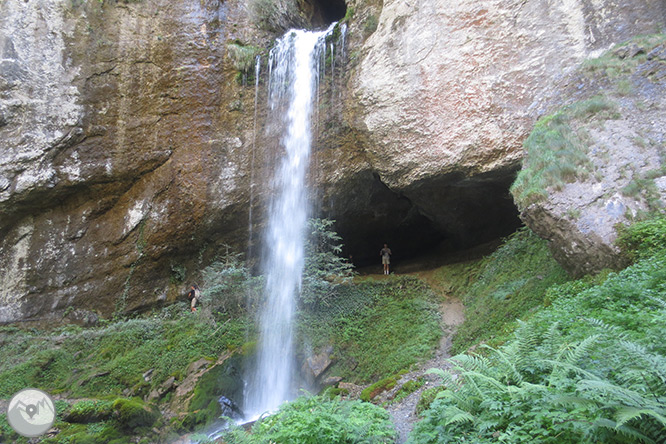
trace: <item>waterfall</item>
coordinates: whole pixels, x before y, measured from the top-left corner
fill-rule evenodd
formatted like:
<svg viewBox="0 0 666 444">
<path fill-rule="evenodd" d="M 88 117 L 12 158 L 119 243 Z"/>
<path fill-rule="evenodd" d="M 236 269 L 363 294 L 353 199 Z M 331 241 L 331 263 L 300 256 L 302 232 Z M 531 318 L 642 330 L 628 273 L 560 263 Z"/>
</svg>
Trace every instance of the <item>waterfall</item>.
<svg viewBox="0 0 666 444">
<path fill-rule="evenodd" d="M 304 249 L 306 222 L 309 215 L 309 206 L 306 182 L 311 147 L 313 110 L 317 93 L 322 52 L 326 50 L 325 37 L 334 29 L 332 24 L 328 30 L 317 32 L 291 30 L 280 39 L 269 54 L 268 131 L 275 131 L 282 157 L 273 180 L 273 199 L 269 208 L 268 222 L 264 237 L 263 271 L 266 277 L 265 302 L 260 318 L 260 333 L 256 366 L 247 377 L 244 403 L 245 419 L 252 420 L 266 412 L 273 412 L 285 401 L 295 398 L 299 387 L 294 364 L 293 337 L 293 320 L 304 264 Z"/>
<path fill-rule="evenodd" d="M 253 132 L 251 153 L 250 172 L 250 193 L 248 217 L 248 258 L 253 258 L 253 211 L 255 187 L 255 160 L 257 124 L 257 119 L 259 83 L 261 68 L 261 58 L 258 54 L 255 59 L 255 84 L 254 107 Z"/>
</svg>

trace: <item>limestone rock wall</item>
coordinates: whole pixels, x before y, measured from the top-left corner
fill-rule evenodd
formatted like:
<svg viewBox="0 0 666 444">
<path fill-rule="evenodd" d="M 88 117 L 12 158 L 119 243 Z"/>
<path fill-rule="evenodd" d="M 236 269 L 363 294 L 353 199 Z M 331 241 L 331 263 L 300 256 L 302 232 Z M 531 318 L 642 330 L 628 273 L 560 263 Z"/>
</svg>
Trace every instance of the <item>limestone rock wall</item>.
<svg viewBox="0 0 666 444">
<path fill-rule="evenodd" d="M 247 137 L 248 114 L 239 111 L 243 106 L 242 88 L 235 79 L 236 72 L 225 59 L 225 40 L 235 37 L 228 20 L 242 26 L 245 15 L 242 2 L 147 0 L 136 2 L 54 0 L 47 2 L 7 1 L 0 6 L 0 212 L 0 322 L 61 317 L 65 311 L 76 318 L 94 318 L 93 312 L 109 315 L 178 296 L 177 278 L 196 269 L 203 257 L 214 252 L 220 226 L 229 244 L 246 228 L 248 192 L 247 181 L 248 150 L 243 149 Z"/>
<path fill-rule="evenodd" d="M 599 0 L 549 0 L 527 1 L 505 0 L 418 0 L 412 1 L 384 0 L 375 30 L 362 45 L 349 87 L 349 99 L 346 117 L 349 125 L 367 136 L 364 152 L 365 159 L 383 184 L 409 201 L 447 236 L 463 244 L 502 234 L 513 222 L 512 198 L 505 191 L 515 176 L 523 155 L 522 144 L 538 117 L 562 100 L 558 94 L 558 82 L 585 60 L 634 35 L 655 32 L 663 28 L 665 12 L 664 1 Z"/>
</svg>

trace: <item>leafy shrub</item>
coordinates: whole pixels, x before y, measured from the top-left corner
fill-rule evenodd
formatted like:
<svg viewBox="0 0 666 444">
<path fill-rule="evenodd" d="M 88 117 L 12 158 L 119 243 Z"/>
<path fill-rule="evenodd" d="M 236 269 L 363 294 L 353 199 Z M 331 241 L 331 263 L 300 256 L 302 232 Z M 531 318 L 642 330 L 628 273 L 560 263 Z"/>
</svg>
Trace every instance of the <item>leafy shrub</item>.
<svg viewBox="0 0 666 444">
<path fill-rule="evenodd" d="M 442 391 L 446 390 L 446 387 L 442 385 L 437 386 L 426 389 L 422 392 L 421 396 L 416 406 L 415 413 L 420 416 L 424 411 L 428 410 L 434 401 Z"/>
<path fill-rule="evenodd" d="M 666 249 L 666 217 L 662 216 L 635 223 L 628 227 L 621 228 L 617 242 L 628 256 L 632 259 L 642 258 L 652 256 L 658 252 Z"/>
<path fill-rule="evenodd" d="M 342 401 L 338 399 L 329 400 L 323 397 L 301 397 L 292 402 L 284 404 L 275 415 L 260 419 L 252 428 L 252 435 L 240 429 L 232 430 L 224 439 L 231 444 L 278 443 L 303 444 L 340 443 L 350 444 L 359 443 L 395 443 L 395 433 L 387 411 L 372 404 L 359 401 Z"/>
<path fill-rule="evenodd" d="M 235 317 L 254 311 L 263 289 L 263 278 L 251 276 L 248 269 L 237 254 L 226 253 L 222 259 L 203 269 L 202 302 L 212 313 Z"/>
</svg>

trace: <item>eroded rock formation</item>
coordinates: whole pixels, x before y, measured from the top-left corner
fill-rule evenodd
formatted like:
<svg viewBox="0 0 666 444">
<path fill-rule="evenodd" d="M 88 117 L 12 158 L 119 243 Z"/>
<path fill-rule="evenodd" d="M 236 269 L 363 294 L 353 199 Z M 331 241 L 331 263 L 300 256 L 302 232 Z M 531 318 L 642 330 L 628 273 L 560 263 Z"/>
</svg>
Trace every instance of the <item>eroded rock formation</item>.
<svg viewBox="0 0 666 444">
<path fill-rule="evenodd" d="M 522 144 L 538 117 L 566 99 L 559 96 L 559 81 L 582 62 L 635 35 L 656 32 L 663 26 L 665 9 L 662 1 L 521 1 L 503 0 L 481 1 L 414 1 L 384 0 L 376 30 L 362 45 L 349 87 L 350 98 L 347 118 L 350 126 L 367 137 L 363 146 L 364 159 L 382 184 L 411 203 L 412 211 L 426 217 L 434 231 L 458 244 L 466 245 L 506 234 L 515 226 L 515 209 L 506 188 L 513 180 L 523 154 Z"/>
</svg>

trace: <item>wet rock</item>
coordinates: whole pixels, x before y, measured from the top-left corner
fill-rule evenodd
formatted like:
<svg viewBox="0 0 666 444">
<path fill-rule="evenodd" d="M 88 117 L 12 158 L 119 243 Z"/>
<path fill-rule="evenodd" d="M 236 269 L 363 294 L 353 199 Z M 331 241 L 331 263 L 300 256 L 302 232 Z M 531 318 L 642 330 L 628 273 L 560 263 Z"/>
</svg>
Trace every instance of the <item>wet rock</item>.
<svg viewBox="0 0 666 444">
<path fill-rule="evenodd" d="M 324 386 L 335 386 L 339 384 L 343 379 L 342 377 L 334 376 L 330 376 L 323 379 L 322 384 Z"/>
<path fill-rule="evenodd" d="M 316 382 L 319 378 L 334 362 L 332 358 L 333 350 L 333 346 L 328 346 L 321 352 L 316 355 L 308 357 L 303 365 L 303 371 L 306 375 L 306 379 L 312 382 Z"/>
</svg>

